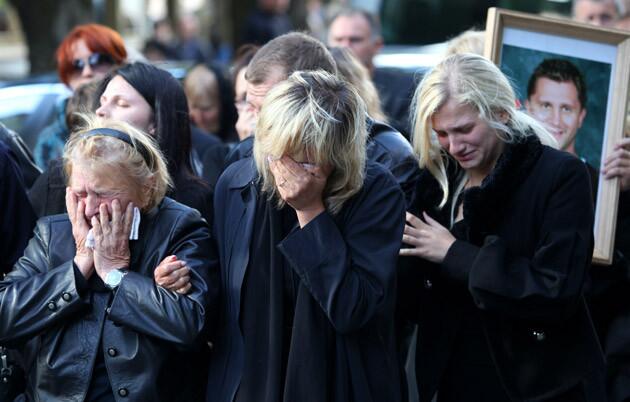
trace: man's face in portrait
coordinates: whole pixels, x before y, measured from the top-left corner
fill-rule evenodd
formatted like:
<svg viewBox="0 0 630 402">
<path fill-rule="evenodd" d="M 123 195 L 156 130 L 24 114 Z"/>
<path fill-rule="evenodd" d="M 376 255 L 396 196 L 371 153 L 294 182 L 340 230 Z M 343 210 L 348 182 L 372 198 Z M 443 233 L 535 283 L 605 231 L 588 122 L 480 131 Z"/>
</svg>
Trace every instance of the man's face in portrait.
<svg viewBox="0 0 630 402">
<path fill-rule="evenodd" d="M 529 114 L 543 124 L 553 135 L 559 143 L 560 149 L 575 154 L 575 139 L 578 131 L 581 126 L 586 115 L 586 110 L 581 104 L 579 100 L 577 88 L 572 81 L 566 81 L 558 82 L 545 77 L 538 78 L 533 92 L 525 103 Z"/>
</svg>

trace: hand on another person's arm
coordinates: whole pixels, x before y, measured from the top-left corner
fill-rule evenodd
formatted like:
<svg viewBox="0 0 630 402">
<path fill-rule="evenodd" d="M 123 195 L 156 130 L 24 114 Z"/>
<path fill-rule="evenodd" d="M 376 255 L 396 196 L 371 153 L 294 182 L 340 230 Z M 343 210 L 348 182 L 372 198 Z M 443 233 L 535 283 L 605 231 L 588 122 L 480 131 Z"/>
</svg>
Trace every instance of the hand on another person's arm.
<svg viewBox="0 0 630 402">
<path fill-rule="evenodd" d="M 165 258 L 158 266 L 154 272 L 154 279 L 156 284 L 168 290 L 183 294 L 187 294 L 190 290 L 192 286 L 190 282 L 190 270 L 184 261 L 179 261 L 175 255 L 172 255 Z"/>
</svg>

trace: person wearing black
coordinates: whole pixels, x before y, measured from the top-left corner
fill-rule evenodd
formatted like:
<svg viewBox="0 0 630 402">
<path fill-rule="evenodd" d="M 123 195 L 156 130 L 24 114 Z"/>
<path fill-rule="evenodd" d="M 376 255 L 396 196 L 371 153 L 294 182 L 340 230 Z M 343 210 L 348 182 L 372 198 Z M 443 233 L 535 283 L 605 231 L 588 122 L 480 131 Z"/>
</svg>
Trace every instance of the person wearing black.
<svg viewBox="0 0 630 402">
<path fill-rule="evenodd" d="M 410 133 L 409 125 L 410 105 L 415 86 L 414 75 L 397 68 L 375 67 L 374 58 L 383 46 L 383 39 L 381 35 L 381 28 L 378 17 L 364 10 L 352 8 L 343 8 L 330 19 L 327 44 L 332 47 L 344 47 L 350 49 L 353 53 L 369 71 L 374 84 L 378 92 L 383 109 L 388 118 L 389 123 L 408 138 Z"/>
<path fill-rule="evenodd" d="M 149 136 L 125 123 L 94 120 L 69 140 L 64 152 L 64 166 L 69 178 L 66 199 L 68 213 L 43 218 L 38 221 L 33 238 L 11 272 L 0 283 L 0 343 L 17 348 L 27 368 L 26 400 L 67 400 L 112 401 L 122 398 L 140 401 L 201 400 L 203 394 L 200 373 L 193 371 L 190 357 L 204 345 L 204 325 L 212 325 L 217 308 L 218 286 L 218 265 L 216 252 L 207 224 L 196 211 L 165 197 L 170 181 L 165 159 Z M 155 271 L 178 261 L 177 270 L 187 281 L 161 282 L 175 290 L 169 290 L 154 281 Z"/>
<path fill-rule="evenodd" d="M 275 38 L 293 30 L 293 26 L 290 18 L 287 12 L 290 5 L 290 0 L 257 0 L 255 9 L 247 16 L 244 26 L 244 34 L 241 42 L 259 45 L 263 45 Z"/>
<path fill-rule="evenodd" d="M 168 72 L 147 64 L 137 62 L 113 71 L 102 80 L 96 92 L 94 109 L 99 116 L 127 122 L 155 137 L 166 159 L 173 186 L 169 191 L 168 196 L 179 202 L 198 210 L 211 225 L 212 218 L 212 188 L 194 175 L 191 164 L 191 132 L 186 98 L 181 84 Z M 65 180 L 61 161 L 56 161 L 49 169 L 48 173 L 41 176 L 28 194 L 39 217 L 65 212 Z"/>
<path fill-rule="evenodd" d="M 4 142 L 0 140 L 0 187 L 2 191 L 0 197 L 0 210 L 2 214 L 0 221 L 0 278 L 10 271 L 13 265 L 22 254 L 31 235 L 36 219 L 35 215 L 28 200 L 20 168 L 12 151 Z"/>
<path fill-rule="evenodd" d="M 403 242 L 410 247 L 401 249 L 402 258 L 399 274 L 399 313 L 419 323 L 416 363 L 416 372 L 421 402 L 429 402 L 437 394 L 437 402 L 552 401 L 605 401 L 605 367 L 603 355 L 584 299 L 584 290 L 593 249 L 593 210 L 588 173 L 580 159 L 549 146 L 558 143 L 537 121 L 515 108 L 515 96 L 508 80 L 494 64 L 479 55 L 462 54 L 446 58 L 426 75 L 416 91 L 414 146 L 424 170 L 417 184 L 416 200 L 408 214 Z"/>
<path fill-rule="evenodd" d="M 585 159 L 584 163 L 591 179 L 593 197 L 596 203 L 601 173 L 604 180 L 619 179 L 620 187 L 616 224 L 613 260 L 611 265 L 593 265 L 590 271 L 592 279 L 588 294 L 588 302 L 596 328 L 606 356 L 608 397 L 610 402 L 621 402 L 630 400 L 630 333 L 627 328 L 630 322 L 630 298 L 630 221 L 630 140 L 624 137 L 614 148 L 604 161 L 602 173 Z M 580 134 L 580 129 L 587 115 L 588 93 L 584 76 L 574 64 L 565 59 L 545 59 L 534 70 L 528 82 L 526 106 L 530 115 L 548 126 L 558 141 L 561 149 L 579 157 L 579 151 L 576 147 L 576 139 Z"/>
<path fill-rule="evenodd" d="M 392 176 L 383 166 L 366 161 L 365 107 L 352 87 L 332 74 L 321 72 L 296 72 L 273 88 L 264 101 L 259 115 L 253 158 L 243 159 L 229 166 L 217 183 L 215 229 L 221 263 L 224 300 L 222 316 L 210 365 L 207 401 L 400 401 L 400 383 L 393 324 L 397 251 L 402 233 L 404 208 L 403 194 Z"/>
</svg>

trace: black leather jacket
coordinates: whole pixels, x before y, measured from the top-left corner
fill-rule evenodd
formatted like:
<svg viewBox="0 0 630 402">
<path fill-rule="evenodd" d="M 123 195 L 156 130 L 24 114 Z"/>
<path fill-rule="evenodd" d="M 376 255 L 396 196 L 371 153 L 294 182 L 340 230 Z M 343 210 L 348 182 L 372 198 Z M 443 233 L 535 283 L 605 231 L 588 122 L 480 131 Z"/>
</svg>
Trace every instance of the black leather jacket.
<svg viewBox="0 0 630 402">
<path fill-rule="evenodd" d="M 129 271 L 115 292 L 99 286 L 96 275 L 85 281 L 72 262 L 76 250 L 68 215 L 56 215 L 40 219 L 24 255 L 0 284 L 0 343 L 17 348 L 22 354 L 28 375 L 26 395 L 28 400 L 46 401 L 50 400 L 81 401 L 85 398 L 97 354 L 102 352 L 114 398 L 132 401 L 176 401 L 190 384 L 187 371 L 188 361 L 182 356 L 200 341 L 204 323 L 214 315 L 218 290 L 218 265 L 215 249 L 207 225 L 196 211 L 165 197 L 160 205 L 142 216 L 139 240 L 130 242 L 131 260 Z M 191 268 L 192 289 L 185 297 L 154 285 L 153 271 L 163 259 L 173 253 Z"/>
</svg>

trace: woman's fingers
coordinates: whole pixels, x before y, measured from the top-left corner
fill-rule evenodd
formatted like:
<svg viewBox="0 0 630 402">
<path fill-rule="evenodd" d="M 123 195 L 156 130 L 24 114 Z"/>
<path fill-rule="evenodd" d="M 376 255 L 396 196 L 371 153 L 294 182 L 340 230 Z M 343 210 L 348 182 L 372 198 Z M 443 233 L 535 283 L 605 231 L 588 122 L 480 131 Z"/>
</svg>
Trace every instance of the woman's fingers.
<svg viewBox="0 0 630 402">
<path fill-rule="evenodd" d="M 190 283 L 190 275 L 189 271 L 186 267 L 185 269 L 181 269 L 170 275 L 169 278 L 174 279 L 169 283 L 162 286 L 169 290 L 174 291 L 181 288 Z M 175 277 L 175 274 L 182 275 Z M 182 274 L 180 273 L 185 272 Z"/>
<path fill-rule="evenodd" d="M 101 227 L 101 231 L 104 235 L 108 235 L 111 231 L 111 227 L 110 222 L 108 209 L 106 204 L 102 202 L 99 206 L 99 222 Z"/>
<path fill-rule="evenodd" d="M 190 274 L 190 270 L 183 261 L 175 261 L 165 265 L 160 275 L 156 275 L 156 283 L 161 286 L 168 288 L 170 290 L 174 290 L 181 287 L 185 282 L 176 285 L 177 281 L 183 278 L 189 278 Z"/>
<path fill-rule="evenodd" d="M 427 225 L 419 218 L 412 214 L 408 212 L 406 212 L 406 222 L 408 222 L 412 227 L 417 228 L 421 228 Z"/>
<path fill-rule="evenodd" d="M 191 290 L 192 286 L 192 285 L 189 281 L 189 283 L 185 285 L 181 288 L 178 289 L 174 292 L 184 295 L 186 294 Z"/>
<path fill-rule="evenodd" d="M 133 224 L 134 206 L 132 202 L 129 202 L 126 208 L 124 219 L 124 232 L 127 236 L 128 237 L 131 231 L 132 225 Z"/>
<path fill-rule="evenodd" d="M 118 199 L 114 199 L 111 204 L 112 214 L 111 224 L 110 222 L 112 232 L 116 235 L 122 233 L 124 226 L 123 227 L 121 207 L 120 203 Z"/>
</svg>

